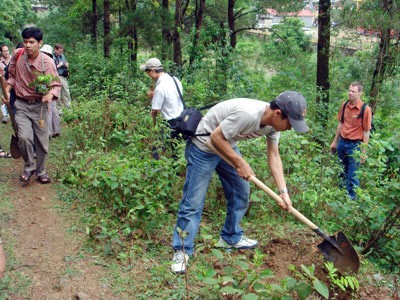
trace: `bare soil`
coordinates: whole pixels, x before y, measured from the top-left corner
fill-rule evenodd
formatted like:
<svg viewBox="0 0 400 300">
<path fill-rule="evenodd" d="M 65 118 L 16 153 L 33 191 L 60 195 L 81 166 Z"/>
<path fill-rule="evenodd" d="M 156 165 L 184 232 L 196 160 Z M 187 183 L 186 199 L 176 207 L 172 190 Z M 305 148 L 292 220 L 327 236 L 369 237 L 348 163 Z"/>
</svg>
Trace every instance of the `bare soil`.
<svg viewBox="0 0 400 300">
<path fill-rule="evenodd" d="M 269 255 L 267 260 L 266 258 L 266 267 L 270 269 L 274 272 L 276 279 L 282 279 L 294 275 L 290 273 L 288 266 L 293 265 L 299 269 L 300 265 L 308 266 L 315 265 L 315 271 L 314 275 L 320 280 L 324 282 L 329 288 L 330 284 L 327 275 L 327 271 L 323 268 L 324 264 L 324 259 L 316 246 L 322 241 L 320 240 L 313 242 L 311 238 L 306 238 L 307 234 L 300 239 L 292 240 L 278 238 L 273 240 L 262 248 L 263 252 Z M 394 294 L 388 288 L 372 286 L 373 285 L 363 285 L 362 278 L 359 278 L 360 282 L 360 289 L 357 294 L 356 299 L 369 300 L 395 300 Z M 347 292 L 342 292 L 339 288 L 334 291 L 330 290 L 331 299 L 342 300 L 352 299 L 350 294 Z"/>
<path fill-rule="evenodd" d="M 13 281 L 16 273 L 22 273 L 29 278 L 30 285 L 25 294 L 17 293 L 11 295 L 6 299 L 13 300 L 23 300 L 28 299 L 39 300 L 46 299 L 51 300 L 74 299 L 89 300 L 105 300 L 122 299 L 113 293 L 110 284 L 107 280 L 110 271 L 104 267 L 104 262 L 99 258 L 84 251 L 85 234 L 78 230 L 72 230 L 78 217 L 72 209 L 64 206 L 55 193 L 53 184 L 44 185 L 39 183 L 34 175 L 29 184 L 23 184 L 17 179 L 22 169 L 22 160 L 0 159 L 1 173 L 1 184 L 7 185 L 7 193 L 2 192 L 3 199 L 8 199 L 12 204 L 7 217 L 0 218 L 0 225 L 7 234 L 2 241 L 12 243 L 15 263 L 6 271 Z M 315 275 L 321 280 L 327 283 L 326 272 L 323 268 L 323 259 L 315 246 L 321 241 L 307 237 L 306 233 L 304 236 L 272 239 L 269 243 L 260 246 L 260 250 L 266 254 L 265 267 L 275 272 L 275 282 L 292 275 L 288 269 L 288 265 L 295 265 L 300 269 L 300 265 L 311 266 L 313 263 L 316 267 Z M 362 285 L 356 299 L 377 300 L 387 300 L 396 299 L 389 289 L 370 285 Z M 335 299 L 352 299 L 349 294 L 336 291 Z M 137 267 L 139 273 L 144 271 L 139 263 Z M 253 251 L 246 251 L 247 255 L 252 256 Z"/>
<path fill-rule="evenodd" d="M 31 284 L 25 295 L 12 295 L 6 299 L 13 300 L 27 299 L 38 300 L 46 299 L 50 300 L 73 299 L 95 300 L 100 299 L 119 299 L 114 296 L 109 285 L 103 280 L 106 276 L 107 272 L 98 262 L 97 258 L 90 256 L 82 250 L 84 235 L 77 232 L 68 233 L 75 217 L 72 211 L 64 212 L 59 208 L 63 204 L 58 200 L 51 184 L 42 185 L 33 175 L 29 184 L 23 184 L 17 179 L 22 169 L 23 160 L 1 159 L 1 181 L 8 186 L 8 193 L 1 195 L 10 199 L 13 207 L 10 211 L 7 222 L 0 220 L 0 226 L 4 228 L 8 236 L 6 240 L 3 236 L 3 242 L 13 241 L 13 251 L 16 261 L 11 270 L 8 267 L 8 273 L 12 277 L 19 271 L 30 279 Z"/>
</svg>

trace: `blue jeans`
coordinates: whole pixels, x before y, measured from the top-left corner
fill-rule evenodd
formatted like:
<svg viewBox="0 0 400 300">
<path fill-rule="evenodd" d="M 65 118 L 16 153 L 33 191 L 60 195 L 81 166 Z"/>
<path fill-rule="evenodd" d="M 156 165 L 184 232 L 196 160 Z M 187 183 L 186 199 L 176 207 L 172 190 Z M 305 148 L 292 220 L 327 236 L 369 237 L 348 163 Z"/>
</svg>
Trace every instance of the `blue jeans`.
<svg viewBox="0 0 400 300">
<path fill-rule="evenodd" d="M 357 162 L 353 156 L 355 150 L 359 150 L 360 141 L 345 141 L 340 136 L 338 143 L 337 149 L 338 153 L 338 157 L 343 165 L 343 171 L 341 177 L 350 197 L 355 200 L 356 196 L 356 189 L 359 185 L 359 181 L 357 177 L 356 172 L 359 166 L 358 162 Z"/>
<path fill-rule="evenodd" d="M 250 188 L 248 182 L 238 176 L 236 170 L 221 159 L 218 155 L 202 151 L 194 144 L 189 140 L 186 145 L 185 156 L 187 161 L 186 178 L 183 190 L 183 196 L 181 200 L 176 224 L 173 235 L 172 246 L 174 250 L 180 250 L 184 249 L 187 254 L 192 255 L 194 251 L 194 240 L 199 228 L 206 195 L 213 172 L 216 170 L 222 184 L 227 204 L 227 210 L 225 223 L 221 232 L 221 236 L 228 244 L 235 244 L 240 241 L 243 231 L 239 224 L 245 214 L 248 207 Z M 187 233 L 183 243 L 181 238 L 178 233 L 177 228 L 179 228 Z M 234 150 L 240 155 L 239 151 L 235 146 Z"/>
</svg>

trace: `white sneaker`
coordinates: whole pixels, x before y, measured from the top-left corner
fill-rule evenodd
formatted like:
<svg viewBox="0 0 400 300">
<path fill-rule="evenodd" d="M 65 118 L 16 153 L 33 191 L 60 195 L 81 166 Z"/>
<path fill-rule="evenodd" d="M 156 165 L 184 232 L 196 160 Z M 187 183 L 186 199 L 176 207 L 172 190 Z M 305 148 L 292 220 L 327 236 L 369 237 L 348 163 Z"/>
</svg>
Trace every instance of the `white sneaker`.
<svg viewBox="0 0 400 300">
<path fill-rule="evenodd" d="M 171 267 L 172 272 L 177 273 L 175 274 L 185 273 L 187 264 L 188 264 L 189 259 L 189 255 L 184 252 L 185 251 L 179 250 L 174 253 L 173 260 Z"/>
<path fill-rule="evenodd" d="M 2 120 L 2 122 L 3 124 L 7 124 L 10 120 L 10 119 L 9 115 L 5 116 L 4 116 Z"/>
<path fill-rule="evenodd" d="M 259 241 L 253 240 L 243 235 L 238 243 L 231 245 L 229 244 L 220 237 L 218 242 L 216 245 L 216 247 L 220 247 L 228 249 L 234 248 L 237 249 L 251 249 L 256 247 Z"/>
</svg>

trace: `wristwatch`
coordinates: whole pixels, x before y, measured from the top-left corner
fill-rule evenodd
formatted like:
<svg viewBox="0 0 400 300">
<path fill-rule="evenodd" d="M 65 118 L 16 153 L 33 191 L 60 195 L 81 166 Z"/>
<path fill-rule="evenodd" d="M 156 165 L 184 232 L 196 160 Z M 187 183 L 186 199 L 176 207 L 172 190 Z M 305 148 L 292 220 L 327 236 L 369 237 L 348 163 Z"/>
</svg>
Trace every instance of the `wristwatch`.
<svg viewBox="0 0 400 300">
<path fill-rule="evenodd" d="M 284 189 L 279 190 L 279 194 L 281 194 L 288 193 L 288 192 L 287 188 L 282 188 Z"/>
</svg>

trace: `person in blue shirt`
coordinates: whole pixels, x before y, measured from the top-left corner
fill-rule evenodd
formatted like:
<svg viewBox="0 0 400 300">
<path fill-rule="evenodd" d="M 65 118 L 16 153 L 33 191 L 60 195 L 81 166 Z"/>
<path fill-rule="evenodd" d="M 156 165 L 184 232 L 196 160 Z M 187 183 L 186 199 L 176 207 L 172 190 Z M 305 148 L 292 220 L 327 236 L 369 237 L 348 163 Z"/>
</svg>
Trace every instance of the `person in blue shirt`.
<svg viewBox="0 0 400 300">
<path fill-rule="evenodd" d="M 61 113 L 63 107 L 69 108 L 71 105 L 71 99 L 68 82 L 67 80 L 69 75 L 69 64 L 66 59 L 63 53 L 64 51 L 64 45 L 57 43 L 54 47 L 54 59 L 56 63 L 57 71 L 59 75 L 61 83 L 61 90 L 59 98 L 59 101 L 57 101 L 58 109 L 59 113 Z"/>
</svg>

